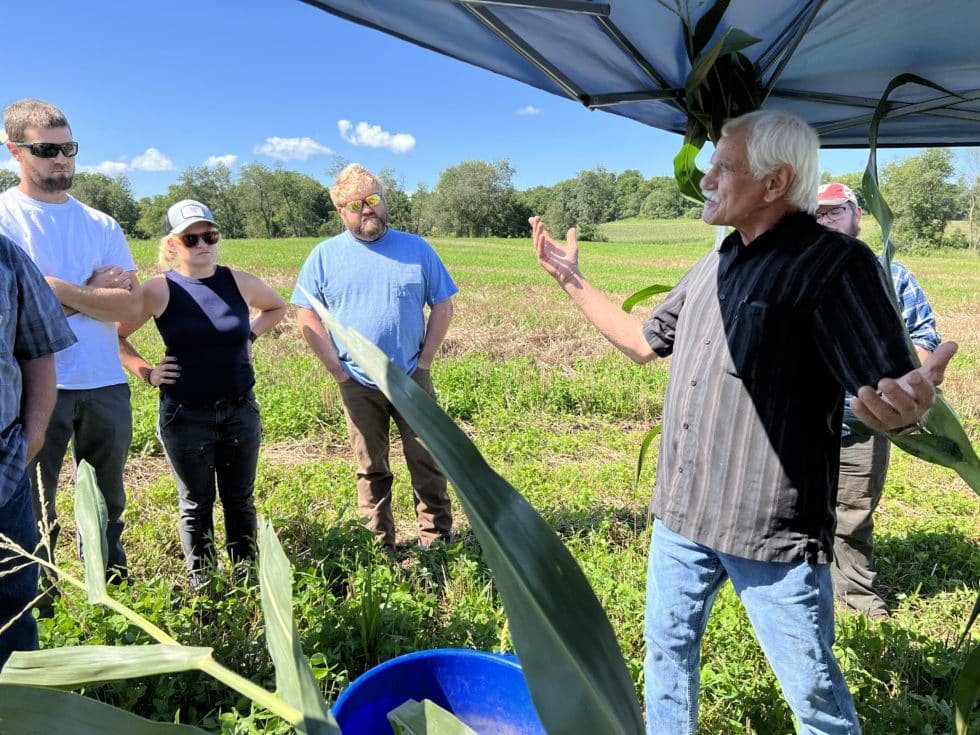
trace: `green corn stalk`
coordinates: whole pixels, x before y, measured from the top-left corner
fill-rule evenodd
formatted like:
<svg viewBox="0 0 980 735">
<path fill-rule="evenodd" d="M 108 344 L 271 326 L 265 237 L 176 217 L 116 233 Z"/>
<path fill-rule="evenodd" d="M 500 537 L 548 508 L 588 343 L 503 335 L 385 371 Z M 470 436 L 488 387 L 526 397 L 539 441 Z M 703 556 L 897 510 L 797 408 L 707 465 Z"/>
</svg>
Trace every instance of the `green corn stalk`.
<svg viewBox="0 0 980 735">
<path fill-rule="evenodd" d="M 974 492 L 980 495 L 980 460 L 953 408 L 946 400 L 941 389 L 937 387 L 935 401 L 919 430 L 906 436 L 888 436 L 892 442 L 908 453 L 931 463 L 945 466 L 956 471 Z M 882 259 L 885 271 L 891 279 L 891 263 L 894 246 L 890 239 L 890 232 L 894 219 L 890 208 L 881 193 L 878 183 L 876 155 L 877 137 L 880 124 L 887 114 L 889 96 L 897 88 L 906 84 L 916 84 L 932 88 L 947 94 L 957 94 L 918 75 L 900 74 L 890 81 L 873 114 L 869 132 L 869 159 L 862 181 L 863 193 L 869 209 L 881 226 L 883 243 Z M 969 715 L 980 695 L 980 647 L 974 647 L 968 656 L 966 664 L 954 684 L 957 735 L 967 735 Z M 958 645 L 963 645 L 980 609 L 979 595 Z M 916 353 L 910 339 L 908 345 L 911 356 L 917 361 Z"/>
<path fill-rule="evenodd" d="M 538 715 L 549 734 L 556 735 L 588 732 L 609 735 L 642 733 L 644 729 L 640 707 L 614 631 L 583 572 L 554 531 L 511 485 L 492 470 L 468 437 L 413 380 L 389 361 L 384 353 L 358 333 L 342 326 L 313 296 L 304 292 L 324 324 L 424 441 L 429 450 L 452 483 L 491 570 L 510 622 L 510 630 Z"/>
<path fill-rule="evenodd" d="M 307 660 L 303 657 L 292 612 L 292 577 L 290 565 L 268 521 L 259 525 L 259 574 L 267 642 L 276 670 L 278 694 L 271 693 L 213 660 L 211 648 L 184 646 L 148 620 L 113 598 L 107 593 L 102 562 L 105 524 L 105 507 L 91 466 L 83 460 L 78 467 L 75 505 L 77 524 L 85 550 L 85 582 L 22 549 L 22 555 L 55 571 L 63 580 L 85 591 L 91 604 L 101 605 L 119 614 L 159 643 L 145 646 L 83 646 L 14 653 L 0 673 L 0 722 L 13 733 L 45 733 L 63 730 L 65 722 L 71 722 L 73 735 L 152 735 L 201 733 L 197 728 L 148 721 L 114 707 L 77 695 L 44 687 L 73 687 L 92 682 L 194 670 L 204 672 L 290 723 L 303 735 L 337 735 L 341 734 L 323 699 Z"/>
</svg>

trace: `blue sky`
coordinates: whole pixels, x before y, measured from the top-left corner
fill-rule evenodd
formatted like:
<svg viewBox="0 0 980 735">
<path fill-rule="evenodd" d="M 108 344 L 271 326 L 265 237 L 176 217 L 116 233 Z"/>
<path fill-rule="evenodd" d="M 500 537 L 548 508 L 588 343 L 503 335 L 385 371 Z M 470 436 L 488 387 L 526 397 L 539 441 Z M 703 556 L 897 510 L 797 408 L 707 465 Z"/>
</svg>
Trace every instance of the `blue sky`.
<svg viewBox="0 0 980 735">
<path fill-rule="evenodd" d="M 605 112 L 591 112 L 578 104 L 334 17 L 296 0 L 176 0 L 157 3 L 137 0 L 36 0 L 8 24 L 3 44 L 5 67 L 0 92 L 0 106 L 27 96 L 48 100 L 65 110 L 80 146 L 78 169 L 127 175 L 137 197 L 163 193 L 184 169 L 221 160 L 233 167 L 254 160 L 270 166 L 280 163 L 329 183 L 328 170 L 335 154 L 373 169 L 392 168 L 410 192 L 421 182 L 434 188 L 441 170 L 468 159 L 509 160 L 515 171 L 516 188 L 553 184 L 599 164 L 614 172 L 636 167 L 646 176 L 669 175 L 681 138 Z M 864 169 L 866 151 L 825 151 L 821 168 L 838 173 Z M 879 162 L 901 159 L 910 152 L 883 151 Z M 1 152 L 0 165 L 11 166 L 10 154 Z"/>
</svg>

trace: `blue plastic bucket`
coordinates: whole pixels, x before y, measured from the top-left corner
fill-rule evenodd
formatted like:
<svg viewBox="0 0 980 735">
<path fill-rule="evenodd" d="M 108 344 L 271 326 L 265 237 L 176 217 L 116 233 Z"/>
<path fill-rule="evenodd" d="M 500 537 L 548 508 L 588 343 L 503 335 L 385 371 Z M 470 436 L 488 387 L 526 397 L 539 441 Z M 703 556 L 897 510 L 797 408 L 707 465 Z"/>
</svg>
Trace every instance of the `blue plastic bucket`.
<svg viewBox="0 0 980 735">
<path fill-rule="evenodd" d="M 344 690 L 331 710 L 344 735 L 390 735 L 392 731 L 387 714 L 409 699 L 428 699 L 451 712 L 480 735 L 547 735 L 534 708 L 520 665 L 515 657 L 465 649 L 437 649 L 402 655 L 379 665 L 362 674 Z"/>
</svg>

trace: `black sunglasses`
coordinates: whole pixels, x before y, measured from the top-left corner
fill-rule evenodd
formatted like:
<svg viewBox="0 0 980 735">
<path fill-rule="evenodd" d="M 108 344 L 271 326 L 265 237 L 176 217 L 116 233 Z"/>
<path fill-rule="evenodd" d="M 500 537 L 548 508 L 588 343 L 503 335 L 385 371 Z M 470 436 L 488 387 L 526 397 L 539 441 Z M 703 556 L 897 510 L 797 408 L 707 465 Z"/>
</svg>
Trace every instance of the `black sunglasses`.
<svg viewBox="0 0 980 735">
<path fill-rule="evenodd" d="M 41 142 L 35 143 L 15 142 L 16 146 L 29 149 L 34 157 L 49 159 L 57 157 L 59 152 L 65 156 L 70 158 L 77 155 L 79 146 L 78 142 L 60 143 Z"/>
<path fill-rule="evenodd" d="M 196 247 L 201 239 L 208 245 L 216 245 L 219 241 L 222 234 L 218 231 L 209 231 L 201 234 L 185 234 L 180 236 L 181 240 L 186 247 L 191 248 Z"/>
</svg>

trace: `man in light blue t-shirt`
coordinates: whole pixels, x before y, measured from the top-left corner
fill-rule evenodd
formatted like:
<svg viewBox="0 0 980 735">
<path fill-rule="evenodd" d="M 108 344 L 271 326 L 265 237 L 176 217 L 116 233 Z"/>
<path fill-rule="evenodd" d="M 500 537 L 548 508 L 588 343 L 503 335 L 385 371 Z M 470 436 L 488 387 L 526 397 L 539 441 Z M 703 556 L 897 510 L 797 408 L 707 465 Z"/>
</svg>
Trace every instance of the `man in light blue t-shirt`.
<svg viewBox="0 0 980 735">
<path fill-rule="evenodd" d="M 300 287 L 315 297 L 345 326 L 354 329 L 371 341 L 431 395 L 435 396 L 429 372 L 434 358 L 448 330 L 453 312 L 452 297 L 458 289 L 435 252 L 423 238 L 389 228 L 381 180 L 358 164 L 351 164 L 339 174 L 330 195 L 347 230 L 315 247 L 304 264 L 290 302 L 298 307 L 298 322 L 305 339 L 339 386 L 351 442 L 358 463 L 357 484 L 360 513 L 380 540 L 392 549 L 396 543 L 391 501 L 392 474 L 389 463 L 390 422 L 393 418 L 399 429 L 415 495 L 421 545 L 427 548 L 434 540 L 450 538 L 452 518 L 446 480 L 419 438 L 365 373 L 322 324 Z M 423 310 L 429 305 L 428 321 Z"/>
</svg>

